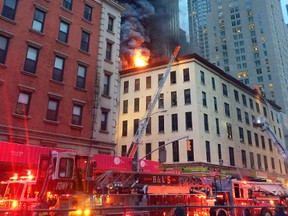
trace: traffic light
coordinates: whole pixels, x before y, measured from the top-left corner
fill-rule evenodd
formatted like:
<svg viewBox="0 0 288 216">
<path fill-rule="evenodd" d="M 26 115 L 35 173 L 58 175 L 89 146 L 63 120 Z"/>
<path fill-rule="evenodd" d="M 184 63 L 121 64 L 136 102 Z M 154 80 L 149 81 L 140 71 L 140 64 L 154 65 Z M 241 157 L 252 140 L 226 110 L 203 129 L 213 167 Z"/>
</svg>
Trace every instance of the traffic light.
<svg viewBox="0 0 288 216">
<path fill-rule="evenodd" d="M 191 143 L 189 139 L 187 137 L 186 141 L 187 147 L 187 151 L 191 151 Z"/>
</svg>

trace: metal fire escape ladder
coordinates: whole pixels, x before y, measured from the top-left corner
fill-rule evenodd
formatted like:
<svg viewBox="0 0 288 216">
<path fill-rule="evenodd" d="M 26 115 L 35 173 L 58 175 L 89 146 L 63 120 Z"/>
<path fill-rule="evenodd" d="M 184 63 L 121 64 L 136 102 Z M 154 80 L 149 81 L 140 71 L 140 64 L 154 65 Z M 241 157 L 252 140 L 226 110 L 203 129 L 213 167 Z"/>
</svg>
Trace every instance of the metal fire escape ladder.
<svg viewBox="0 0 288 216">
<path fill-rule="evenodd" d="M 262 130 L 260 131 L 265 131 L 269 136 L 277 149 L 279 153 L 282 157 L 287 165 L 288 165 L 288 152 L 281 140 L 275 133 L 263 116 L 259 118 L 257 118 L 253 123 L 254 127 L 258 127 Z M 267 105 L 269 110 L 274 113 L 277 117 L 284 131 L 284 133 L 288 135 L 288 130 L 282 121 L 282 119 L 278 117 L 278 115 L 274 109 L 271 105 L 269 101 L 266 97 L 264 93 L 260 90 L 258 86 L 254 86 L 256 90 L 261 96 L 264 101 Z"/>
<path fill-rule="evenodd" d="M 156 104 L 158 100 L 163 87 L 166 80 L 169 74 L 173 63 L 177 56 L 179 52 L 181 47 L 179 46 L 177 46 L 174 51 L 171 57 L 168 65 L 166 71 L 159 82 L 157 90 L 153 97 L 153 98 L 148 107 L 145 117 L 141 120 L 139 120 L 139 126 L 135 134 L 131 144 L 128 151 L 127 156 L 127 157 L 132 158 L 134 158 L 136 152 L 140 144 L 140 139 L 146 129 L 147 126 L 149 122 L 149 120 Z"/>
</svg>

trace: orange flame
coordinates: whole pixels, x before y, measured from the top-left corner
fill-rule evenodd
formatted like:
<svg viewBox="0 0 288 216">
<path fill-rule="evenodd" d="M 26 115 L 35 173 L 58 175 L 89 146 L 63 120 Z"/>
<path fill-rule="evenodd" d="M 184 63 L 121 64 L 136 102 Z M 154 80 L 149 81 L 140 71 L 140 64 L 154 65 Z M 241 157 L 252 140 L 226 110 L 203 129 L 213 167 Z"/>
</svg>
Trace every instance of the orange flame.
<svg viewBox="0 0 288 216">
<path fill-rule="evenodd" d="M 143 55 L 144 54 L 140 51 L 142 50 L 137 49 L 136 51 L 135 49 L 135 56 L 134 54 L 133 59 L 135 67 L 140 67 L 148 65 L 149 56 Z"/>
</svg>

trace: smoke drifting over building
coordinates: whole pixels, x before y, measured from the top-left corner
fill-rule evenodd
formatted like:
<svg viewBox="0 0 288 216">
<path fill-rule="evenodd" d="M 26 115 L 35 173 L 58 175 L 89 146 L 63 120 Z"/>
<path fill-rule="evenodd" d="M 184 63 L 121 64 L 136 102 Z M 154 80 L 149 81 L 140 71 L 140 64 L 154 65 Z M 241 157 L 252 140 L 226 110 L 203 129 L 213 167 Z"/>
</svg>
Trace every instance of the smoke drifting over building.
<svg viewBox="0 0 288 216">
<path fill-rule="evenodd" d="M 122 13 L 121 36 L 121 43 L 120 50 L 122 63 L 124 68 L 126 67 L 133 66 L 132 58 L 135 56 L 135 51 L 140 49 L 141 54 L 149 58 L 150 54 L 149 46 L 150 44 L 150 38 L 149 31 L 148 27 L 151 20 L 155 13 L 154 8 L 150 2 L 146 0 L 132 0 L 128 1 L 123 0 L 119 1 L 126 10 Z"/>
<path fill-rule="evenodd" d="M 134 67 L 133 62 L 133 56 L 135 56 L 135 51 L 140 49 L 143 57 L 144 56 L 148 57 L 150 63 L 162 59 L 169 58 L 175 47 L 182 44 L 180 34 L 179 8 L 179 4 L 178 0 L 120 0 L 120 4 L 127 10 L 122 13 L 121 38 L 121 43 L 120 52 L 123 68 Z"/>
</svg>

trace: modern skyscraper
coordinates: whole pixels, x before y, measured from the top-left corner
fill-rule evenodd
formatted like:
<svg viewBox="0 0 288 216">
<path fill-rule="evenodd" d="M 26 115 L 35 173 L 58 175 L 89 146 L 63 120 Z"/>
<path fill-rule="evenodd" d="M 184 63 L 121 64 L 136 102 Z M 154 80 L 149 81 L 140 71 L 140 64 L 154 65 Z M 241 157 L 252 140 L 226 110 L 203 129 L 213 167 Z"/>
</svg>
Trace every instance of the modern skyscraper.
<svg viewBox="0 0 288 216">
<path fill-rule="evenodd" d="M 201 51 L 199 54 L 245 84 L 253 88 L 254 84 L 258 85 L 265 93 L 268 98 L 274 101 L 281 107 L 283 112 L 288 113 L 288 35 L 287 28 L 284 23 L 280 2 L 276 0 L 219 0 L 215 1 L 205 0 L 188 0 L 188 7 L 190 40 L 193 44 L 197 44 Z"/>
</svg>

